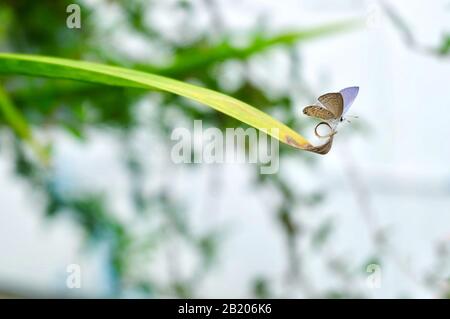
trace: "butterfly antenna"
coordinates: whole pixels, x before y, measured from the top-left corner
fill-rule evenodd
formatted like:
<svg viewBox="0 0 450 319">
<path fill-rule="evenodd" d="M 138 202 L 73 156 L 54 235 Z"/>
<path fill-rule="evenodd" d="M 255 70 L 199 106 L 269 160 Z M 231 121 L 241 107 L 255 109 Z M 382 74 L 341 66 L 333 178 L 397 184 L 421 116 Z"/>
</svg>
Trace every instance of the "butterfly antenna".
<svg viewBox="0 0 450 319">
<path fill-rule="evenodd" d="M 344 120 L 349 123 L 351 123 L 351 121 L 347 118 L 352 118 L 357 119 L 360 117 L 356 115 L 349 115 L 345 117 Z"/>
</svg>

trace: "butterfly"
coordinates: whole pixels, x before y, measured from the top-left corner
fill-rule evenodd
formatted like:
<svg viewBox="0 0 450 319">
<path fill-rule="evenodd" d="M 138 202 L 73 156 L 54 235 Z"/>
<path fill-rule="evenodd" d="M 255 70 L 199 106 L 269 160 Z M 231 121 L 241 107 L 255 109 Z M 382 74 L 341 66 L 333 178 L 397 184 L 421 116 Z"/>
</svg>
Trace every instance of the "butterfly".
<svg viewBox="0 0 450 319">
<path fill-rule="evenodd" d="M 343 115 L 344 116 L 354 101 L 359 91 L 359 87 L 348 87 L 336 93 L 329 93 L 322 95 L 318 98 L 318 102 L 314 105 L 306 106 L 303 110 L 303 114 L 313 117 L 318 118 L 325 121 L 335 122 L 340 121 L 341 123 L 344 119 Z"/>
</svg>

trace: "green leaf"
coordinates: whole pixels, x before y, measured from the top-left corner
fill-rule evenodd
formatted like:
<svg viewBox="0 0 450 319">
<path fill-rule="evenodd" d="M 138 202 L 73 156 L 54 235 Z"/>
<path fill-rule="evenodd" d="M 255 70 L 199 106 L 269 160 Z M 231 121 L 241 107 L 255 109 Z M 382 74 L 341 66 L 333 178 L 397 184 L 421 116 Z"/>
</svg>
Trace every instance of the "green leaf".
<svg viewBox="0 0 450 319">
<path fill-rule="evenodd" d="M 32 136 L 31 131 L 26 121 L 21 114 L 13 104 L 7 94 L 1 86 L 0 89 L 0 111 L 3 115 L 6 121 L 13 129 L 18 136 L 25 140 L 31 140 Z"/>
</svg>

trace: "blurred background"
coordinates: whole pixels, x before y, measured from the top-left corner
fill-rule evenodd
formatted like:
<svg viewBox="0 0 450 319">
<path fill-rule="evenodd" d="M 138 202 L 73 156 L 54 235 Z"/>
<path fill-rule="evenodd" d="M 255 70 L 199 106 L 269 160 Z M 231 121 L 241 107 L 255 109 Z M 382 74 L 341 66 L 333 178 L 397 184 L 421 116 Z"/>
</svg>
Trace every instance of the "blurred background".
<svg viewBox="0 0 450 319">
<path fill-rule="evenodd" d="M 0 0 L 0 51 L 40 54 L 119 65 L 161 74 L 224 92 L 267 112 L 308 137 L 316 122 L 301 115 L 302 107 L 315 101 L 318 95 L 358 84 L 360 93 L 349 113 L 360 117 L 342 126 L 330 153 L 323 157 L 280 145 L 280 171 L 272 175 L 260 175 L 257 164 L 173 164 L 170 157 L 172 129 L 180 127 L 192 128 L 193 120 L 201 118 L 204 127 L 247 127 L 240 122 L 184 98 L 160 92 L 102 86 L 71 81 L 14 76 L 0 76 L 1 86 L 32 128 L 38 142 L 50 150 L 50 166 L 43 165 L 28 144 L 15 134 L 0 112 L 0 297 L 108 297 L 313 298 L 450 298 L 450 149 L 448 145 L 450 109 L 450 2 L 446 0 L 421 1 L 293 0 L 219 0 L 119 1 L 113 0 L 55 1 Z M 73 2 L 81 6 L 81 29 L 66 28 L 66 7 Z M 72 265 L 80 265 L 81 288 L 68 289 L 66 282 Z"/>
</svg>

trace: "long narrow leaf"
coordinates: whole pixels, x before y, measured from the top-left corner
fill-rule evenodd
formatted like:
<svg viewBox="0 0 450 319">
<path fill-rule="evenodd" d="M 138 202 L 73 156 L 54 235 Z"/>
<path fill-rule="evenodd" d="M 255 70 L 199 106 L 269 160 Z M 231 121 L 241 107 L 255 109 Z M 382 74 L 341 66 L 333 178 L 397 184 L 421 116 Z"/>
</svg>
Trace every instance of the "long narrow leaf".
<svg viewBox="0 0 450 319">
<path fill-rule="evenodd" d="M 18 74 L 56 78 L 61 78 L 117 86 L 131 87 L 147 89 L 157 89 L 180 95 L 202 103 L 258 129 L 289 145 L 302 149 L 320 153 L 325 153 L 322 148 L 315 148 L 303 137 L 287 126 L 254 107 L 239 100 L 218 92 L 158 75 L 124 68 L 88 62 L 51 57 L 6 53 L 0 53 L 0 74 Z"/>
</svg>

